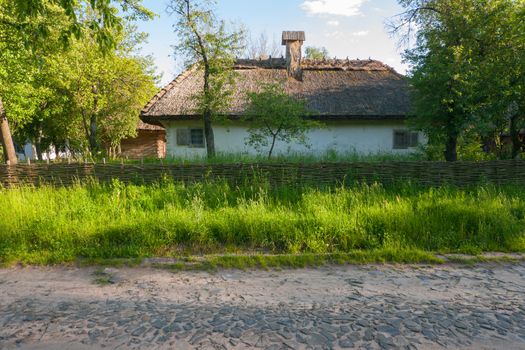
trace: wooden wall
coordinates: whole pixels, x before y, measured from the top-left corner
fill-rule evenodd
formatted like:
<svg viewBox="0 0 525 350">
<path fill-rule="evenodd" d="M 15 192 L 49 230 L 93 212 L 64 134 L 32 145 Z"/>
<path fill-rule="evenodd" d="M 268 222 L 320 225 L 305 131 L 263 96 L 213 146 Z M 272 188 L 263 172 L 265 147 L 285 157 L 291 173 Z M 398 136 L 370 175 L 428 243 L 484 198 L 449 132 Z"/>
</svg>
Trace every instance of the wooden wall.
<svg viewBox="0 0 525 350">
<path fill-rule="evenodd" d="M 123 140 L 121 143 L 121 153 L 122 157 L 131 159 L 152 158 L 166 158 L 166 132 L 163 130 L 139 130 L 137 137 Z"/>
</svg>

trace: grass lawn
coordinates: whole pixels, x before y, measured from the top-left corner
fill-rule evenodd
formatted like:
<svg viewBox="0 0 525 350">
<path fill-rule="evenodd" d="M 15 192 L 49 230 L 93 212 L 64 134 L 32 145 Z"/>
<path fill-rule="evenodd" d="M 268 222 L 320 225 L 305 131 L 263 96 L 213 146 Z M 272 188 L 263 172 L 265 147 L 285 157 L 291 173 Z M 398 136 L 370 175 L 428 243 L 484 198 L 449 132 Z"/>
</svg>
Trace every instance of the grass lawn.
<svg viewBox="0 0 525 350">
<path fill-rule="evenodd" d="M 0 263 L 7 266 L 14 263 L 43 264 L 64 263 L 78 261 L 105 261 L 151 257 L 178 257 L 188 259 L 207 254 L 227 254 L 209 259 L 206 264 L 221 266 L 283 265 L 287 266 L 333 262 L 435 262 L 434 252 L 457 252 L 475 254 L 487 251 L 525 252 L 525 188 L 483 186 L 461 189 L 451 187 L 433 188 L 418 187 L 409 183 L 386 187 L 379 185 L 357 185 L 353 187 L 320 189 L 283 187 L 272 188 L 263 182 L 234 188 L 225 183 L 207 183 L 187 185 L 164 182 L 153 185 L 125 185 L 115 180 L 111 185 L 92 184 L 63 188 L 46 187 L 34 188 L 27 187 L 0 191 Z M 260 254 L 275 254 L 261 261 Z M 240 260 L 235 254 L 249 254 Z"/>
</svg>

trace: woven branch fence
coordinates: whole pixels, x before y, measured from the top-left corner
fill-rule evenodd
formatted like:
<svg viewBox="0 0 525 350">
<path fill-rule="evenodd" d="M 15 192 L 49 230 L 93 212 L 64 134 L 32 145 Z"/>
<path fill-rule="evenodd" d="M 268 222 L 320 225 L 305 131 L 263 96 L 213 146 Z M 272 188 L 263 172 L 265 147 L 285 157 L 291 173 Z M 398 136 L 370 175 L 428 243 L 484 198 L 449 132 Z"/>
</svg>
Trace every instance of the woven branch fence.
<svg viewBox="0 0 525 350">
<path fill-rule="evenodd" d="M 408 180 L 423 185 L 437 186 L 447 184 L 466 186 L 482 183 L 492 183 L 497 185 L 510 184 L 525 185 L 525 160 L 465 162 L 446 163 L 442 162 L 423 162 L 341 163 L 285 164 L 242 164 L 196 165 L 146 164 L 142 165 L 116 164 L 22 164 L 14 166 L 0 165 L 0 182 L 5 188 L 21 185 L 34 185 L 49 184 L 66 186 L 91 179 L 106 182 L 116 179 L 126 183 L 152 183 L 164 178 L 170 178 L 177 182 L 189 183 L 203 181 L 224 180 L 234 184 L 258 181 L 266 181 L 276 185 L 283 184 L 320 186 L 350 184 L 358 181 L 371 183 L 376 182 L 387 184 Z"/>
</svg>

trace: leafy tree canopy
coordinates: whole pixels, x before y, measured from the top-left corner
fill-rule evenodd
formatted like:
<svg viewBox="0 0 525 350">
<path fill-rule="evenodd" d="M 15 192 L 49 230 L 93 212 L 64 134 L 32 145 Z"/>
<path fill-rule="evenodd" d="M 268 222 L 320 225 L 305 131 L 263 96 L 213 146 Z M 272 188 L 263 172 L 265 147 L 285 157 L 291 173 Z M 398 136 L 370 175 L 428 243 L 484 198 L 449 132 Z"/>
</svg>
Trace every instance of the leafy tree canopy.
<svg viewBox="0 0 525 350">
<path fill-rule="evenodd" d="M 414 108 L 412 122 L 415 127 L 426 132 L 432 142 L 444 145 L 446 159 L 452 161 L 457 159 L 458 142 L 467 135 L 472 135 L 474 129 L 478 140 L 498 130 L 502 132 L 505 124 L 509 124 L 508 114 L 512 105 L 516 104 L 520 94 L 516 89 L 520 85 L 515 83 L 523 74 L 519 70 L 522 65 L 524 33 L 519 27 L 523 28 L 523 0 L 400 0 L 399 3 L 405 8 L 405 12 L 398 16 L 391 26 L 393 34 L 399 35 L 402 43 L 408 43 L 411 39 L 415 39 L 415 45 L 407 50 L 404 56 L 406 61 L 410 64 L 409 78 L 414 89 L 413 98 Z"/>
<path fill-rule="evenodd" d="M 271 158 L 277 142 L 289 143 L 295 141 L 304 145 L 308 145 L 308 141 L 306 137 L 306 132 L 311 128 L 321 126 L 318 122 L 307 119 L 309 111 L 306 106 L 305 101 L 297 99 L 287 94 L 284 90 L 282 84 L 263 84 L 260 92 L 252 92 L 248 94 L 249 101 L 249 105 L 245 113 L 245 119 L 250 123 L 249 134 L 246 143 L 254 147 L 259 150 L 268 147 L 268 157 Z"/>
</svg>

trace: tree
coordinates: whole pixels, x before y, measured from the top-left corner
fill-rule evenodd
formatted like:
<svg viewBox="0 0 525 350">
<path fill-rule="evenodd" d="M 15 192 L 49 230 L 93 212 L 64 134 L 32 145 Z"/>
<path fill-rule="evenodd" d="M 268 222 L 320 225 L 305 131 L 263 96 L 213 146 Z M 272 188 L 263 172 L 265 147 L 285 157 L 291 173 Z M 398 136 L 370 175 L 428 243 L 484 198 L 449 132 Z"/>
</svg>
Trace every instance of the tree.
<svg viewBox="0 0 525 350">
<path fill-rule="evenodd" d="M 71 68 L 68 73 L 70 82 L 68 89 L 70 94 L 77 125 L 82 130 L 90 152 L 94 156 L 100 152 L 103 145 L 109 148 L 115 148 L 123 138 L 131 136 L 135 134 L 141 108 L 156 91 L 152 60 L 142 58 L 134 55 L 133 51 L 145 38 L 132 27 L 113 35 L 117 45 L 116 50 L 103 54 L 97 50 L 97 43 L 86 36 L 83 40 L 74 42 L 69 53 L 66 57 L 66 65 Z"/>
<path fill-rule="evenodd" d="M 484 0 L 480 1 L 466 0 L 399 0 L 406 10 L 391 25 L 392 33 L 401 35 L 401 43 L 416 37 L 416 45 L 405 53 L 405 59 L 412 65 L 409 76 L 414 87 L 415 117 L 411 119 L 416 127 L 426 131 L 432 141 L 445 144 L 445 156 L 447 160 L 456 160 L 458 140 L 472 138 L 497 145 L 502 134 L 508 132 L 512 140 L 511 157 L 517 157 L 523 145 L 518 132 L 525 124 L 525 109 L 523 101 L 524 92 L 525 28 L 523 19 L 525 14 L 525 0 Z M 499 150 L 499 156 L 504 157 L 505 151 Z"/>
<path fill-rule="evenodd" d="M 202 91 L 195 96 L 197 103 L 197 111 L 203 118 L 207 155 L 210 158 L 215 156 L 215 145 L 212 121 L 223 113 L 227 108 L 231 100 L 234 82 L 234 73 L 232 68 L 237 55 L 241 54 L 244 48 L 244 31 L 240 29 L 231 31 L 227 31 L 225 21 L 217 20 L 212 8 L 214 1 L 182 0 L 171 0 L 169 7 L 170 11 L 178 16 L 178 21 L 175 26 L 179 41 L 174 50 L 186 58 L 188 67 L 191 66 L 203 72 L 203 84 Z"/>
<path fill-rule="evenodd" d="M 318 60 L 322 60 L 327 59 L 329 55 L 328 50 L 324 47 L 306 47 L 305 51 L 306 57 L 307 59 Z"/>
<path fill-rule="evenodd" d="M 2 53 L 1 69 L 7 74 L 1 75 L 0 85 L 9 86 L 13 77 L 12 71 L 3 67 L 16 65 L 10 60 L 14 59 L 23 62 L 32 61 L 32 63 L 23 66 L 18 64 L 18 73 L 33 66 L 38 59 L 33 53 L 37 49 L 48 45 L 55 23 L 48 20 L 49 14 L 56 11 L 60 11 L 69 19 L 67 27 L 61 27 L 58 38 L 63 44 L 67 44 L 72 36 L 78 38 L 82 35 L 82 28 L 90 28 L 95 39 L 102 50 L 106 51 L 114 47 L 113 33 L 112 29 L 118 29 L 122 27 L 122 16 L 152 18 L 152 13 L 141 6 L 141 0 L 121 0 L 113 2 L 102 0 L 18 0 L 11 1 L 0 0 L 0 34 L 3 44 L 2 51 L 11 51 Z M 10 164 L 16 164 L 17 160 L 7 116 L 12 114 L 6 107 L 4 102 L 5 90 L 0 96 L 0 131 L 4 153 Z M 12 51 L 11 45 L 14 41 L 23 46 L 24 50 L 20 52 Z M 84 11 L 92 13 L 91 19 L 87 20 L 78 14 Z M 120 12 L 115 8 L 114 3 L 120 4 Z M 9 40 L 6 46 L 4 39 Z M 26 71 L 26 81 L 29 76 Z"/>
<path fill-rule="evenodd" d="M 248 93 L 249 105 L 245 113 L 245 120 L 250 123 L 249 134 L 246 143 L 258 149 L 269 146 L 268 154 L 268 158 L 271 158 L 277 141 L 288 143 L 295 141 L 301 144 L 307 145 L 306 132 L 311 128 L 321 126 L 318 122 L 307 119 L 309 112 L 304 101 L 296 99 L 285 92 L 282 85 L 274 84 L 263 84 L 261 92 L 254 92 Z"/>
<path fill-rule="evenodd" d="M 135 135 L 140 112 L 144 105 L 156 91 L 154 68 L 151 58 L 138 56 L 137 48 L 146 38 L 144 33 L 137 32 L 134 26 L 127 25 L 125 29 L 114 35 L 116 49 L 104 53 L 98 50 L 98 45 L 87 33 L 81 40 L 73 39 L 67 51 L 41 57 L 44 63 L 35 75 L 32 85 L 42 91 L 39 101 L 39 106 L 30 122 L 20 126 L 16 134 L 23 141 L 30 139 L 36 147 L 38 158 L 42 159 L 41 150 L 46 149 L 51 145 L 62 149 L 67 145 L 76 152 L 83 152 L 87 149 L 90 154 L 95 156 L 101 152 L 103 146 L 109 153 L 115 154 L 121 139 Z"/>
<path fill-rule="evenodd" d="M 492 0 L 481 1 L 463 0 L 399 0 L 400 4 L 407 10 L 399 17 L 399 21 L 392 29 L 393 34 L 405 30 L 404 38 L 411 37 L 414 26 L 418 28 L 415 47 L 406 51 L 404 58 L 411 66 L 409 77 L 413 88 L 414 114 L 411 119 L 414 125 L 428 134 L 431 141 L 437 141 L 446 145 L 444 154 L 447 161 L 457 161 L 458 141 L 463 132 L 473 123 L 479 100 L 476 94 L 476 85 L 480 72 L 479 68 L 485 56 L 482 32 L 484 18 L 489 18 L 486 4 Z"/>
<path fill-rule="evenodd" d="M 270 57 L 276 58 L 282 55 L 282 51 L 281 47 L 274 37 L 270 45 L 266 32 L 262 32 L 255 40 L 251 36 L 248 43 L 247 52 L 247 56 L 251 59 L 267 59 Z"/>
<path fill-rule="evenodd" d="M 487 102 L 485 124 L 494 125 L 499 132 L 508 132 L 511 138 L 512 144 L 510 155 L 513 159 L 518 157 L 523 147 L 523 142 L 520 138 L 520 130 L 525 127 L 525 25 L 523 19 L 525 15 L 525 1 L 499 0 L 493 0 L 488 25 L 484 25 L 486 37 L 484 41 L 485 45 L 486 57 L 482 65 L 482 71 L 477 90 L 483 92 Z"/>
</svg>

